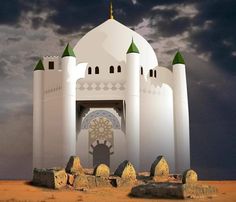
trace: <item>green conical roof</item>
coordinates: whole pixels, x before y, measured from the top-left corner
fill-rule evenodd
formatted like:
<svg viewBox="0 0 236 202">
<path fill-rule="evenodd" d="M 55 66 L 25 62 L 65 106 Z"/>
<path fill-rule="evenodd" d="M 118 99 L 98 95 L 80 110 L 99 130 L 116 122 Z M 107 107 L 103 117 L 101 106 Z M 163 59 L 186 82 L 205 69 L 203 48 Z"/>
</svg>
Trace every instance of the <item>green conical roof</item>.
<svg viewBox="0 0 236 202">
<path fill-rule="evenodd" d="M 73 50 L 70 46 L 69 43 L 68 43 L 63 53 L 62 58 L 67 56 L 71 56 L 75 57 L 75 55 Z"/>
<path fill-rule="evenodd" d="M 139 53 L 139 51 L 133 40 L 133 38 L 130 46 L 127 52 L 127 54 L 132 53 Z"/>
<path fill-rule="evenodd" d="M 178 51 L 175 56 L 173 60 L 172 65 L 179 64 L 185 64 L 184 58 L 182 56 L 179 51 Z"/>
<path fill-rule="evenodd" d="M 40 59 L 37 64 L 34 70 L 34 71 L 39 70 L 44 70 L 44 66 L 41 59 Z"/>
</svg>

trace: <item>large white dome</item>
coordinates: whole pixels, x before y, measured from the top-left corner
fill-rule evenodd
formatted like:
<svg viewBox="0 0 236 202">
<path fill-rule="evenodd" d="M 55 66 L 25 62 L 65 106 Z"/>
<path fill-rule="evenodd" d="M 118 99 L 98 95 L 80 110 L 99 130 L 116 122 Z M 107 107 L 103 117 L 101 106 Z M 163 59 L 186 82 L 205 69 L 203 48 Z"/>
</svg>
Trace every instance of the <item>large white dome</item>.
<svg viewBox="0 0 236 202">
<path fill-rule="evenodd" d="M 144 74 L 147 74 L 148 70 L 157 67 L 158 63 L 156 55 L 152 47 L 142 36 L 125 26 L 113 19 L 109 19 L 102 24 L 97 27 L 93 29 L 89 32 L 75 45 L 74 50 L 76 57 L 78 63 L 87 62 L 91 66 L 95 66 L 106 67 L 112 65 L 121 64 L 125 63 L 126 59 L 126 53 L 131 43 L 133 37 L 135 43 L 139 50 L 141 59 L 141 66 L 143 66 Z"/>
</svg>

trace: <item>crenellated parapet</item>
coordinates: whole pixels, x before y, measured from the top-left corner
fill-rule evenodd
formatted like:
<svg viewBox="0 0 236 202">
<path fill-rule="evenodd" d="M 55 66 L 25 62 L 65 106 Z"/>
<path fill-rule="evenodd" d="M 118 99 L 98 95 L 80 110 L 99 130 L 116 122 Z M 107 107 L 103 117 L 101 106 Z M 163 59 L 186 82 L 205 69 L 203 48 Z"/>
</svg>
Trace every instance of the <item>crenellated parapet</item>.
<svg viewBox="0 0 236 202">
<path fill-rule="evenodd" d="M 43 63 L 46 71 L 48 70 L 52 71 L 53 70 L 58 70 L 62 68 L 60 68 L 61 58 L 60 60 L 59 56 L 44 56 L 43 59 Z"/>
</svg>

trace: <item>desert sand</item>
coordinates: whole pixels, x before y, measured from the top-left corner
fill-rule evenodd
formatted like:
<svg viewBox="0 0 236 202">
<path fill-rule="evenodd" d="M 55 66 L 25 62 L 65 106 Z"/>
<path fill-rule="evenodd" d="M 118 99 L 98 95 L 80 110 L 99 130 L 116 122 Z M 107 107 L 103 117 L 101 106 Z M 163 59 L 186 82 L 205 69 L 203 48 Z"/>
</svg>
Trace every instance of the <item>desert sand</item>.
<svg viewBox="0 0 236 202">
<path fill-rule="evenodd" d="M 145 199 L 135 198 L 128 196 L 131 188 L 97 188 L 91 189 L 86 192 L 77 191 L 65 189 L 61 190 L 54 190 L 38 187 L 31 186 L 29 182 L 25 181 L 0 181 L 0 202 L 63 202 L 81 202 L 79 201 L 88 202 L 129 202 L 133 201 L 142 202 L 160 202 L 189 201 L 193 202 L 197 201 L 204 202 L 236 202 L 236 181 L 201 181 L 201 183 L 214 186 L 218 188 L 219 192 L 217 197 L 202 199 L 175 200 L 161 199 Z"/>
</svg>

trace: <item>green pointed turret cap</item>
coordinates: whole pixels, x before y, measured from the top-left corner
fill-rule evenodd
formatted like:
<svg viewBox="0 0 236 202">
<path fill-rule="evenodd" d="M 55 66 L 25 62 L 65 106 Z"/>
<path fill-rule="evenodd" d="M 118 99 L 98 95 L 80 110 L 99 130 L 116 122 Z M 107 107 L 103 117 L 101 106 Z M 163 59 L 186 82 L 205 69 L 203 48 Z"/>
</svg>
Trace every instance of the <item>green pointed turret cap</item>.
<svg viewBox="0 0 236 202">
<path fill-rule="evenodd" d="M 39 70 L 44 70 L 44 66 L 41 59 L 40 59 L 37 64 L 34 70 L 34 71 Z"/>
<path fill-rule="evenodd" d="M 76 57 L 75 56 L 73 49 L 70 47 L 69 43 L 68 43 L 63 53 L 62 58 L 68 56 Z"/>
<path fill-rule="evenodd" d="M 132 53 L 139 53 L 139 51 L 133 40 L 133 39 L 132 37 L 132 41 L 130 46 L 127 52 L 127 54 Z"/>
<path fill-rule="evenodd" d="M 179 64 L 185 64 L 184 58 L 182 56 L 179 51 L 178 51 L 175 56 L 173 60 L 172 65 Z"/>
</svg>

